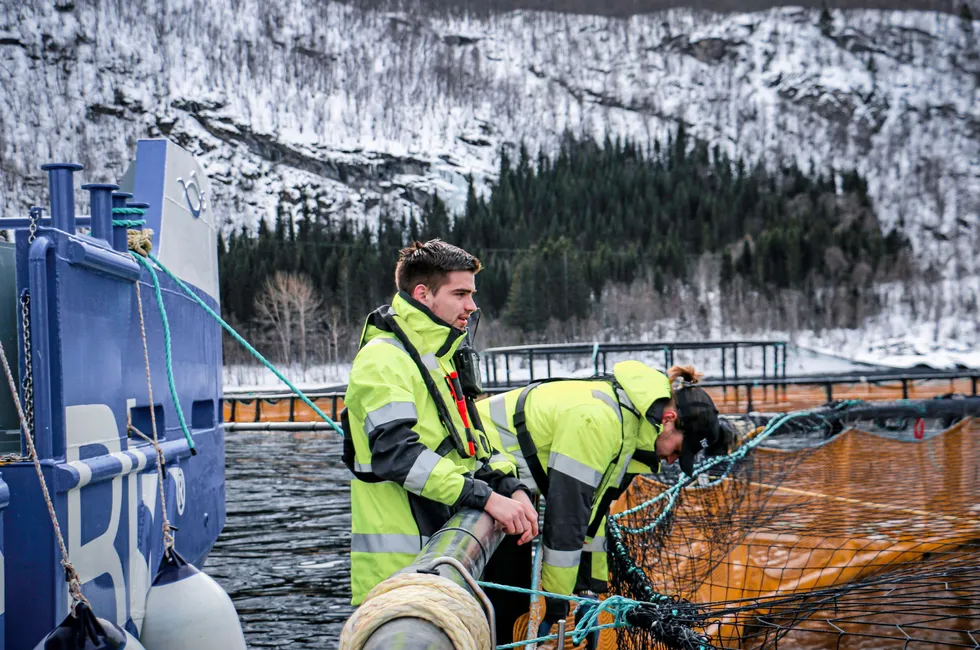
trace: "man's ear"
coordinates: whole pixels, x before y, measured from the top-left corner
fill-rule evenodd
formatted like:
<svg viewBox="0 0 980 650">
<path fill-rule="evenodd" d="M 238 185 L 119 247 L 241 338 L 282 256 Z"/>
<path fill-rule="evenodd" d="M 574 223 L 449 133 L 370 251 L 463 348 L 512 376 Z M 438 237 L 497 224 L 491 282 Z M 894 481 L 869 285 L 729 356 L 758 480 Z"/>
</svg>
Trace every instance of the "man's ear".
<svg viewBox="0 0 980 650">
<path fill-rule="evenodd" d="M 416 301 L 424 303 L 426 296 L 429 293 L 425 284 L 419 283 L 414 288 L 412 292 L 412 296 Z"/>
<path fill-rule="evenodd" d="M 664 423 L 676 421 L 678 416 L 675 410 L 669 409 L 665 409 L 663 413 L 662 419 Z"/>
</svg>

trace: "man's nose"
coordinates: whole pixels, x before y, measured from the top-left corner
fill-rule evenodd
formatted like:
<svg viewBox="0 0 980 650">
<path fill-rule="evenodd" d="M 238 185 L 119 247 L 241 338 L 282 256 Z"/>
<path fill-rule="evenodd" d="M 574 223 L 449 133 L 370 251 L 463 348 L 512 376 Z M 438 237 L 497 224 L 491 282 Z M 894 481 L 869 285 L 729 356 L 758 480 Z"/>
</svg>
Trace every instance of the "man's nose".
<svg viewBox="0 0 980 650">
<path fill-rule="evenodd" d="M 466 300 L 464 304 L 464 309 L 470 313 L 475 312 L 478 308 L 474 300 L 471 296 L 467 296 Z"/>
</svg>

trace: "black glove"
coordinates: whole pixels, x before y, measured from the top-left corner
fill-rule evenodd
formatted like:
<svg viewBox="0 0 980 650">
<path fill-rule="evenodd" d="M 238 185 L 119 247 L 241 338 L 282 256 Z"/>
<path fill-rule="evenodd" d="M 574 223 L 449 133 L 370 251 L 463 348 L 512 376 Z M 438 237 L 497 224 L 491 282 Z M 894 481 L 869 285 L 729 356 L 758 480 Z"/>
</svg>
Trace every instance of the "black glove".
<svg viewBox="0 0 980 650">
<path fill-rule="evenodd" d="M 552 627 L 560 621 L 567 618 L 569 610 L 569 601 L 561 599 L 551 598 L 546 597 L 546 611 L 538 631 L 538 637 L 549 636 Z"/>
</svg>

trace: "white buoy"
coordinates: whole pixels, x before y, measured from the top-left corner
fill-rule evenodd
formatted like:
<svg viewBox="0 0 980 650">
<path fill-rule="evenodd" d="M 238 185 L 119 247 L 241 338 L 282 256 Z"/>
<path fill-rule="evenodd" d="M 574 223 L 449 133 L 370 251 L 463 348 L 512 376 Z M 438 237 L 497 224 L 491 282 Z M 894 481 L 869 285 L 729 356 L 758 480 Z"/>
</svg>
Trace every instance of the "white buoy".
<svg viewBox="0 0 980 650">
<path fill-rule="evenodd" d="M 59 626 L 40 641 L 34 650 L 144 650 L 144 646 L 134 637 L 122 628 L 104 619 L 96 617 L 85 602 L 77 604 L 74 615 L 70 613 Z"/>
<path fill-rule="evenodd" d="M 140 639 L 145 650 L 218 650 L 247 650 L 237 613 L 229 596 L 214 580 L 181 558 L 174 550 L 169 549 L 148 593 Z"/>
</svg>

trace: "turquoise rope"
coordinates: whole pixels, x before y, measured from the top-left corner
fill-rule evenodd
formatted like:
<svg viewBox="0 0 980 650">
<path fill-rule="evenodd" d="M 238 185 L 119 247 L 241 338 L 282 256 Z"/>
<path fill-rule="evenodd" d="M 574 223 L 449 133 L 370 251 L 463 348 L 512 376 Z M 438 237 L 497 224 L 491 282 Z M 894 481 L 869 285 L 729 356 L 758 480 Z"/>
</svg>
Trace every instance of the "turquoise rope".
<svg viewBox="0 0 980 650">
<path fill-rule="evenodd" d="M 608 530 L 622 557 L 629 558 L 622 547 L 622 533 L 641 534 L 657 528 L 675 505 L 682 489 L 707 470 L 721 463 L 739 460 L 787 422 L 795 418 L 810 416 L 823 417 L 814 411 L 801 411 L 781 415 L 771 421 L 757 437 L 726 456 L 714 457 L 696 466 L 692 477 L 683 477 L 674 485 L 656 497 L 618 514 L 608 516 Z M 597 630 L 629 626 L 625 618 L 630 609 L 649 603 L 628 599 L 621 596 L 612 596 L 604 601 L 540 591 L 535 582 L 530 589 L 479 581 L 481 587 L 545 597 L 579 603 L 592 602 L 597 604 L 587 616 L 578 621 L 572 633 L 572 642 L 578 646 L 588 634 Z M 668 500 L 664 510 L 652 524 L 639 528 L 620 527 L 618 520 L 647 508 L 664 499 Z M 497 646 L 496 650 L 508 650 L 527 645 L 556 639 L 558 635 L 550 635 L 504 645 Z M 599 614 L 604 611 L 615 614 L 615 623 L 596 625 Z M 848 408 L 862 402 L 858 400 L 845 400 L 834 407 L 838 410 Z M 670 601 L 669 597 L 649 590 L 651 600 Z M 642 569 L 631 561 L 627 571 L 642 573 Z M 730 467 L 724 475 L 715 480 L 714 485 L 724 479 L 731 472 Z"/>
<path fill-rule="evenodd" d="M 619 624 L 617 623 L 606 624 L 598 625 L 584 631 L 584 632 L 578 640 L 575 639 L 579 635 L 577 628 L 571 632 L 572 640 L 575 645 L 579 645 L 589 633 L 606 629 L 616 629 L 629 626 L 628 623 Z M 552 640 L 557 640 L 557 634 L 553 634 L 547 636 L 534 638 L 502 645 L 498 645 L 495 650 L 509 650 L 520 647 Z"/>
<path fill-rule="evenodd" d="M 191 451 L 196 454 L 194 440 L 187 427 L 177 393 L 172 365 L 172 355 L 170 330 L 159 280 L 155 271 L 143 257 L 135 253 L 131 253 L 132 257 L 140 263 L 148 270 L 152 280 L 158 308 L 160 312 L 163 328 L 166 366 L 169 388 L 182 431 Z"/>
<path fill-rule="evenodd" d="M 642 569 L 635 564 L 623 546 L 623 533 L 640 534 L 649 532 L 659 527 L 675 505 L 682 489 L 694 481 L 696 477 L 718 464 L 731 461 L 729 468 L 713 483 L 718 483 L 729 474 L 737 461 L 741 459 L 787 422 L 795 418 L 810 416 L 823 417 L 818 413 L 811 411 L 802 411 L 781 415 L 768 423 L 764 430 L 755 438 L 728 455 L 711 458 L 695 467 L 691 477 L 682 477 L 672 486 L 657 496 L 647 501 L 616 515 L 610 515 L 607 520 L 607 535 L 612 539 L 617 556 L 624 559 L 627 564 L 626 573 L 644 575 Z M 618 520 L 647 508 L 664 499 L 668 500 L 664 509 L 651 524 L 637 528 L 632 528 L 619 525 Z M 835 408 L 842 409 L 855 404 L 849 400 L 840 404 Z M 650 598 L 665 598 L 646 587 Z"/>
<path fill-rule="evenodd" d="M 254 356 L 260 361 L 282 381 L 308 406 L 319 416 L 332 427 L 335 432 L 343 437 L 343 432 L 340 426 L 331 419 L 300 390 L 296 387 L 270 362 L 239 334 L 182 281 L 177 277 L 156 258 L 152 255 L 148 255 L 149 259 L 153 261 L 156 266 L 165 273 L 186 293 Z"/>
<path fill-rule="evenodd" d="M 573 644 L 578 645 L 582 643 L 587 635 L 595 631 L 625 627 L 630 626 L 625 617 L 632 609 L 648 603 L 644 603 L 616 595 L 610 597 L 603 601 L 591 598 L 557 594 L 534 589 L 530 589 L 482 581 L 477 581 L 482 588 L 489 588 L 512 592 L 563 600 L 580 604 L 585 603 L 591 603 L 596 605 L 589 614 L 576 622 L 576 626 L 570 632 Z M 550 635 L 497 646 L 495 650 L 507 650 L 527 645 L 556 639 L 558 635 Z M 614 623 L 598 624 L 598 618 L 601 612 L 611 612 L 615 618 Z"/>
<path fill-rule="evenodd" d="M 800 411 L 785 414 L 771 421 L 762 432 L 755 438 L 728 455 L 714 457 L 697 465 L 694 469 L 692 477 L 679 479 L 677 483 L 657 496 L 623 512 L 614 515 L 610 515 L 609 519 L 615 521 L 645 509 L 664 499 L 670 499 L 670 504 L 654 523 L 637 529 L 621 528 L 625 531 L 634 534 L 644 533 L 654 529 L 665 516 L 676 501 L 677 494 L 697 477 L 709 469 L 722 463 L 740 460 L 750 451 L 759 445 L 786 422 L 795 418 L 807 416 L 821 416 L 813 411 Z M 838 408 L 848 407 L 850 403 L 842 403 Z"/>
<path fill-rule="evenodd" d="M 129 215 L 144 216 L 147 210 L 141 208 L 125 207 L 112 208 L 112 215 Z M 135 228 L 146 224 L 146 219 L 122 219 L 118 220 L 114 219 L 111 225 L 120 227 Z"/>
<path fill-rule="evenodd" d="M 111 225 L 116 226 L 130 228 L 135 228 L 143 225 L 147 222 L 144 220 L 113 220 Z"/>
<path fill-rule="evenodd" d="M 343 432 L 339 425 L 331 419 L 302 392 L 296 387 L 276 368 L 187 286 L 159 261 L 152 255 L 148 255 L 154 264 L 176 283 L 189 296 L 199 305 L 254 356 L 258 359 L 308 405 L 312 410 L 332 427 L 334 431 L 343 437 Z M 134 258 L 149 270 L 153 279 L 159 307 L 163 318 L 167 357 L 167 369 L 173 397 L 182 427 L 192 449 L 194 448 L 193 441 L 189 436 L 177 398 L 174 383 L 170 353 L 170 334 L 157 277 L 153 269 L 142 256 L 133 253 Z M 141 216 L 145 215 L 146 209 L 122 207 L 112 209 L 113 214 L 129 214 Z M 146 224 L 145 220 L 113 220 L 113 226 L 137 227 Z"/>
<path fill-rule="evenodd" d="M 593 601 L 596 599 L 571 595 L 563 595 L 540 590 L 513 586 L 497 583 L 482 581 L 476 581 L 482 587 L 491 588 L 506 591 L 534 596 L 542 596 L 577 603 L 585 601 Z"/>
</svg>

